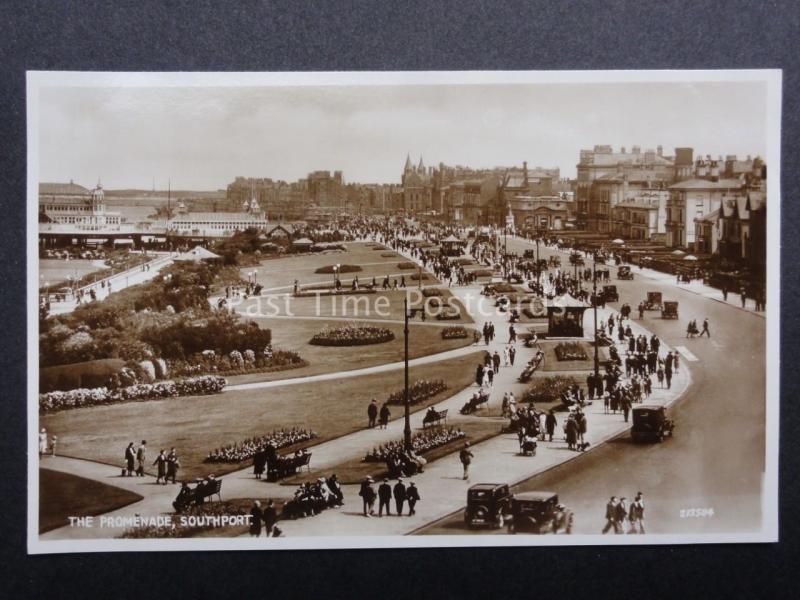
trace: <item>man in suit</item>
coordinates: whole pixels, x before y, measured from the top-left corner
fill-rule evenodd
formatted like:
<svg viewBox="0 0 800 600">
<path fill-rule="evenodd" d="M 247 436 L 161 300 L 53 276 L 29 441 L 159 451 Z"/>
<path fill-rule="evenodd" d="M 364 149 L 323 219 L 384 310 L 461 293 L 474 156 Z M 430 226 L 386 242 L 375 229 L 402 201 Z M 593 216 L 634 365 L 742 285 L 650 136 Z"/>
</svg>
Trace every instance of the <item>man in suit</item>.
<svg viewBox="0 0 800 600">
<path fill-rule="evenodd" d="M 627 498 L 621 497 L 616 507 L 615 522 L 616 522 L 615 533 L 619 534 L 624 533 L 624 523 L 628 516 L 628 512 L 627 507 L 625 502 Z"/>
<path fill-rule="evenodd" d="M 618 534 L 618 527 L 616 518 L 617 514 L 617 501 L 615 496 L 612 496 L 606 506 L 606 515 L 605 513 L 606 523 L 602 531 L 602 534 L 607 534 L 612 529 Z"/>
<path fill-rule="evenodd" d="M 420 499 L 419 491 L 414 482 L 412 481 L 406 491 L 406 497 L 408 501 L 409 507 L 409 516 L 415 515 L 415 505 Z"/>
<path fill-rule="evenodd" d="M 375 428 L 376 421 L 378 414 L 378 407 L 375 399 L 373 398 L 368 407 L 368 428 Z"/>
<path fill-rule="evenodd" d="M 278 520 L 277 510 L 275 506 L 274 502 L 271 498 L 268 502 L 266 507 L 263 511 L 262 518 L 265 525 L 265 537 L 269 537 L 274 534 L 275 527 Z"/>
<path fill-rule="evenodd" d="M 639 491 L 630 507 L 629 514 L 629 520 L 630 526 L 629 533 L 634 533 L 644 534 L 645 532 L 643 521 L 644 519 L 644 506 L 643 495 L 641 491 Z"/>
<path fill-rule="evenodd" d="M 382 517 L 383 510 L 385 506 L 387 516 L 390 516 L 390 503 L 392 496 L 392 489 L 388 482 L 388 478 L 384 478 L 382 484 L 378 487 L 379 509 L 379 517 Z"/>
<path fill-rule="evenodd" d="M 165 475 L 166 477 L 167 459 L 163 449 L 161 449 L 153 464 L 155 466 L 157 466 L 157 477 L 156 484 L 162 483 L 166 484 Z"/>
<path fill-rule="evenodd" d="M 136 457 L 138 465 L 136 470 L 137 476 L 143 477 L 146 458 L 146 441 L 142 440 L 140 445 L 136 453 Z"/>
<path fill-rule="evenodd" d="M 407 498 L 407 493 L 406 486 L 404 485 L 402 477 L 400 477 L 394 487 L 393 492 L 395 501 L 397 516 L 402 516 L 404 504 Z"/>
</svg>

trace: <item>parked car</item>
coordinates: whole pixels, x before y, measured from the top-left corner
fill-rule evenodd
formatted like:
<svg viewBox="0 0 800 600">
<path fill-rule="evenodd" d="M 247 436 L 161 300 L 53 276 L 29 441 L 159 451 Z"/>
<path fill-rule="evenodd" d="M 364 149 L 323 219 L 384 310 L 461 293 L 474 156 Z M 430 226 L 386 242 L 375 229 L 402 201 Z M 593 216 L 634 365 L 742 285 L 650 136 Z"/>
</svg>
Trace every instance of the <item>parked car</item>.
<svg viewBox="0 0 800 600">
<path fill-rule="evenodd" d="M 506 517 L 509 513 L 512 496 L 510 492 L 508 484 L 488 483 L 480 483 L 470 487 L 467 493 L 467 505 L 464 515 L 465 524 L 470 527 L 481 525 L 488 525 L 498 527 L 503 527 Z"/>
<path fill-rule="evenodd" d="M 647 297 L 644 302 L 644 306 L 646 310 L 660 310 L 663 308 L 662 303 L 662 292 L 647 292 Z"/>
<path fill-rule="evenodd" d="M 512 498 L 509 528 L 509 533 L 556 534 L 560 532 L 571 535 L 574 518 L 573 513 L 560 503 L 556 493 L 543 491 L 534 491 L 514 494 Z"/>
<path fill-rule="evenodd" d="M 672 436 L 675 427 L 673 421 L 667 418 L 666 407 L 658 405 L 649 405 L 645 405 L 637 406 L 632 409 L 632 421 L 631 436 L 634 442 L 653 440 L 652 441 L 662 442 L 667 435 Z"/>
<path fill-rule="evenodd" d="M 604 285 L 602 290 L 602 294 L 605 302 L 619 302 L 619 296 L 618 291 L 616 285 Z"/>
</svg>

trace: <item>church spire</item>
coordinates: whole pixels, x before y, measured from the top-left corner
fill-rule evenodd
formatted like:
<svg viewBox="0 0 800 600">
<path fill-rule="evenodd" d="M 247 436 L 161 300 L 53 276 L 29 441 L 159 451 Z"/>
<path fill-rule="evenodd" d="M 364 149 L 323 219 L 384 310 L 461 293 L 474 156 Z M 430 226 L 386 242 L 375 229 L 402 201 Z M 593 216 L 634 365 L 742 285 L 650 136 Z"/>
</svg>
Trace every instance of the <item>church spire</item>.
<svg viewBox="0 0 800 600">
<path fill-rule="evenodd" d="M 421 154 L 418 166 L 418 171 L 423 172 L 424 172 L 425 169 L 422 156 Z"/>
<path fill-rule="evenodd" d="M 410 153 L 408 153 L 404 168 L 405 173 L 406 172 L 412 170 L 412 164 L 410 158 Z"/>
</svg>

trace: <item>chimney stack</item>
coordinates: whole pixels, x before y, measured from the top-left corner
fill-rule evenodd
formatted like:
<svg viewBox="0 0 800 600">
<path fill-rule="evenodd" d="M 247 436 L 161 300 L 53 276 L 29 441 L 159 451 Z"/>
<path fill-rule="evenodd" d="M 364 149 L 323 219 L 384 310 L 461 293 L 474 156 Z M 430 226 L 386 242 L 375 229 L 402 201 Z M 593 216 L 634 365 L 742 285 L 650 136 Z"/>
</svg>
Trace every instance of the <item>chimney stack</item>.
<svg viewBox="0 0 800 600">
<path fill-rule="evenodd" d="M 659 144 L 657 147 L 657 155 L 660 157 L 664 156 L 663 155 L 663 146 Z"/>
<path fill-rule="evenodd" d="M 632 148 L 632 153 L 635 154 L 640 154 L 641 152 L 641 147 L 637 145 L 634 145 Z"/>
</svg>

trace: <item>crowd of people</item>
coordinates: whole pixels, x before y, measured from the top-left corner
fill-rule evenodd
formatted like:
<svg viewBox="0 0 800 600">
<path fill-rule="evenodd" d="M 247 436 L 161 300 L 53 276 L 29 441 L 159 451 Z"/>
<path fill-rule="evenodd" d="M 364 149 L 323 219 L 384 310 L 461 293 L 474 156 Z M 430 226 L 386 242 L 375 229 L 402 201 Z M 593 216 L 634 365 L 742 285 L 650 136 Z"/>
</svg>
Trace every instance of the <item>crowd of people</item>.
<svg viewBox="0 0 800 600">
<path fill-rule="evenodd" d="M 266 453 L 270 447 L 275 450 L 290 446 L 316 438 L 318 434 L 312 430 L 298 427 L 283 428 L 258 437 L 250 438 L 215 449 L 209 452 L 204 462 L 215 463 L 238 463 L 255 457 L 259 452 Z"/>
<path fill-rule="evenodd" d="M 628 524 L 627 534 L 645 534 L 644 521 L 644 500 L 642 492 L 640 490 L 628 507 L 627 502 L 627 498 L 623 497 L 619 498 L 612 496 L 606 506 L 606 512 L 605 516 L 606 522 L 602 530 L 603 535 L 612 531 L 616 534 L 621 534 L 626 533 L 625 525 Z"/>
<path fill-rule="evenodd" d="M 385 508 L 387 516 L 391 516 L 391 501 L 394 496 L 396 516 L 402 516 L 405 503 L 408 502 L 409 508 L 408 516 L 416 515 L 415 508 L 417 503 L 421 498 L 415 482 L 411 481 L 407 487 L 402 477 L 397 477 L 397 483 L 392 487 L 389 482 L 389 478 L 384 478 L 377 491 L 374 487 L 374 479 L 368 475 L 361 483 L 359 495 L 362 499 L 364 517 L 370 517 L 375 515 L 375 500 L 379 499 L 379 506 L 378 517 L 382 517 Z"/>
<path fill-rule="evenodd" d="M 410 475 L 423 472 L 428 461 L 420 455 L 454 441 L 465 438 L 466 434 L 459 428 L 434 427 L 418 433 L 413 436 L 411 442 L 411 451 L 407 451 L 403 440 L 392 441 L 374 448 L 363 457 L 363 462 L 385 462 L 391 475 Z"/>
<path fill-rule="evenodd" d="M 292 519 L 316 515 L 328 508 L 344 506 L 344 496 L 336 475 L 334 474 L 327 478 L 321 477 L 312 482 L 301 483 L 290 500 L 284 504 L 281 517 L 285 519 Z"/>
<path fill-rule="evenodd" d="M 209 476 L 196 478 L 194 487 L 191 487 L 189 483 L 185 481 L 181 481 L 181 487 L 173 503 L 173 507 L 177 513 L 182 512 L 191 505 L 203 505 L 206 498 L 219 493 L 219 485 L 221 485 L 221 480 L 216 479 L 214 474 L 207 475 Z"/>
</svg>

